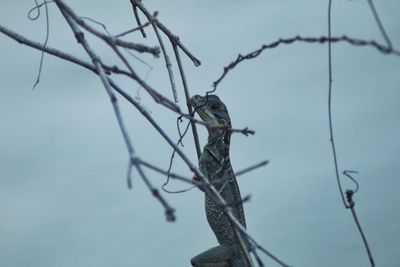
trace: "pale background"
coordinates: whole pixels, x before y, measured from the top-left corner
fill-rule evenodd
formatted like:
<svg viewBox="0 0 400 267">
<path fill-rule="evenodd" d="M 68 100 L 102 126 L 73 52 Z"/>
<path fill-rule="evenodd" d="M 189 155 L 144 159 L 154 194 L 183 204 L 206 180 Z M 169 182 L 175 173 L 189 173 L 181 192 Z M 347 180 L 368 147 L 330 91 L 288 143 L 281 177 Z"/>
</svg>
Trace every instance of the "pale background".
<svg viewBox="0 0 400 267">
<path fill-rule="evenodd" d="M 45 57 L 41 83 L 33 92 L 32 87 L 36 77 L 40 54 L 0 34 L 0 266 L 10 267 L 35 266 L 87 267 L 92 266 L 188 266 L 191 257 L 217 243 L 206 222 L 202 193 L 197 190 L 178 195 L 164 195 L 177 211 L 177 222 L 167 223 L 162 208 L 147 190 L 137 174 L 133 173 L 134 187 L 130 192 L 126 186 L 127 153 L 106 93 L 97 77 L 85 69 L 49 56 Z M 270 159 L 270 165 L 238 179 L 243 195 L 252 193 L 252 201 L 245 205 L 249 231 L 265 247 L 285 261 L 295 266 L 369 266 L 368 259 L 350 212 L 343 208 L 337 189 L 329 140 L 327 105 L 328 80 L 327 45 L 311 44 L 295 44 L 264 52 L 258 59 L 241 64 L 227 76 L 218 89 L 218 94 L 228 106 L 234 127 L 241 128 L 248 126 L 256 131 L 256 136 L 233 135 L 231 157 L 234 168 L 238 170 L 265 159 Z M 400 198 L 400 112 L 400 58 L 381 54 L 371 47 L 358 48 L 345 44 L 334 44 L 333 49 L 333 114 L 340 168 L 359 171 L 360 192 L 355 195 L 356 208 L 378 266 L 398 266 L 400 241 L 400 215 L 398 206 Z M 143 1 L 150 11 L 159 10 L 159 17 L 203 63 L 198 69 L 185 58 L 184 62 L 191 93 L 205 94 L 224 67 L 240 53 L 246 53 L 281 37 L 326 35 L 327 29 L 327 1 L 207 1 L 191 0 L 163 1 Z M 333 1 L 333 34 L 383 41 L 366 1 Z M 143 158 L 166 169 L 172 151 L 131 106 L 122 104 L 123 114 L 137 152 Z M 102 21 L 113 34 L 136 26 L 129 1 L 71 1 L 70 4 L 78 14 Z M 35 2 L 2 0 L 0 4 L 0 23 L 41 43 L 45 38 L 44 8 L 38 21 L 29 21 L 25 15 Z M 50 45 L 88 59 L 73 37 L 54 4 L 50 4 Z M 378 11 L 395 47 L 400 48 L 400 2 L 396 0 L 376 1 Z M 146 55 L 138 56 L 155 67 L 146 81 L 165 95 L 172 97 L 163 60 Z M 142 103 L 175 140 L 178 136 L 175 124 L 176 116 L 154 104 L 141 89 Z M 96 50 L 109 63 L 116 62 L 107 46 L 97 41 Z M 184 140 L 184 151 L 197 162 L 190 132 Z M 190 171 L 177 159 L 173 171 L 190 176 Z M 155 185 L 160 186 L 166 178 L 152 172 L 146 171 Z M 132 95 L 136 95 L 137 85 L 124 80 L 119 81 Z M 131 63 L 144 78 L 147 68 L 133 58 Z M 172 180 L 169 188 L 180 189 L 187 186 Z M 149 40 L 145 43 L 155 45 L 154 34 L 148 29 Z M 199 128 L 202 146 L 206 139 L 206 130 Z M 141 36 L 136 33 L 127 38 L 141 43 Z M 180 100 L 184 98 L 175 67 Z M 263 256 L 268 267 L 278 265 Z M 345 180 L 345 188 L 353 186 Z"/>
</svg>

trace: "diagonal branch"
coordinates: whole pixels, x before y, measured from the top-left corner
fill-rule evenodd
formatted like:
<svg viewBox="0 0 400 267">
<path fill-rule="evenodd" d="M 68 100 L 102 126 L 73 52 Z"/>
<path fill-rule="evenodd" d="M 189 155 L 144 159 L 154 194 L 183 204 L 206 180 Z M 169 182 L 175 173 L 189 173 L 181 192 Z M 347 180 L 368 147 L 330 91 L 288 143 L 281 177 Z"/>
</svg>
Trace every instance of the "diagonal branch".
<svg viewBox="0 0 400 267">
<path fill-rule="evenodd" d="M 157 12 L 155 12 L 150 18 L 149 16 L 149 21 L 151 24 L 156 35 L 158 41 L 161 48 L 162 53 L 164 57 L 164 59 L 166 66 L 172 90 L 175 103 L 179 102 L 178 101 L 178 98 L 175 84 L 173 76 L 172 65 L 169 57 L 160 34 L 158 30 L 157 21 Z"/>
<path fill-rule="evenodd" d="M 4 34 L 18 42 L 18 43 L 26 45 L 57 57 L 73 63 L 77 64 L 98 74 L 97 69 L 91 64 L 72 55 L 48 46 L 44 47 L 43 44 L 33 41 L 1 25 L 0 26 L 0 32 Z M 103 68 L 107 74 L 115 73 L 116 74 L 121 74 L 129 77 L 133 79 L 141 86 L 146 90 L 156 103 L 160 104 L 171 110 L 180 114 L 181 112 L 179 106 L 172 102 L 167 98 L 158 92 L 150 86 L 135 73 L 130 73 L 124 70 L 122 70 L 117 66 L 108 66 L 101 62 Z"/>
<path fill-rule="evenodd" d="M 125 98 L 129 98 L 129 100 L 133 105 L 148 121 L 157 131 L 162 137 L 176 152 L 201 183 L 203 186 L 205 193 L 209 195 L 217 204 L 223 207 L 223 211 L 225 215 L 235 228 L 243 235 L 253 244 L 271 258 L 275 261 L 282 266 L 289 266 L 282 261 L 259 244 L 247 231 L 241 224 L 233 214 L 230 208 L 226 202 L 215 188 L 209 181 L 189 159 L 183 152 L 175 143 L 165 132 L 145 109 L 136 101 L 128 95 L 110 78 L 108 78 L 111 86 L 118 92 L 122 94 Z"/>
<path fill-rule="evenodd" d="M 189 57 L 196 67 L 201 65 L 200 59 L 199 61 L 180 41 L 178 37 L 171 32 L 168 28 L 159 21 L 157 19 L 156 23 L 157 27 L 166 34 L 171 41 L 172 43 L 176 43 L 177 46 L 181 48 L 184 53 Z M 140 9 L 150 22 L 152 15 L 143 5 L 140 0 L 130 0 L 131 3 L 133 7 L 136 7 Z"/>
<path fill-rule="evenodd" d="M 145 174 L 140 165 L 135 161 L 136 157 L 136 154 L 131 141 L 128 134 L 122 118 L 117 99 L 110 84 L 107 76 L 101 64 L 101 60 L 99 58 L 91 48 L 85 38 L 83 32 L 79 29 L 77 24 L 64 8 L 62 4 L 62 0 L 55 0 L 56 3 L 61 12 L 70 26 L 77 40 L 83 47 L 92 60 L 93 64 L 94 65 L 113 106 L 114 112 L 116 117 L 122 134 L 128 150 L 130 161 L 134 166 L 135 164 L 136 169 L 149 189 L 152 193 L 154 197 L 160 201 L 165 210 L 166 216 L 168 221 L 174 221 L 175 219 L 174 210 L 165 200 L 159 193 L 157 189 L 153 186 L 150 181 Z"/>
<path fill-rule="evenodd" d="M 107 43 L 112 43 L 118 46 L 124 47 L 128 49 L 132 49 L 142 53 L 146 52 L 152 54 L 158 58 L 160 51 L 158 47 L 149 47 L 145 45 L 128 42 L 112 36 L 107 35 L 99 31 L 91 26 L 85 22 L 85 20 L 80 17 L 67 5 L 63 1 L 58 1 L 56 5 L 59 5 L 82 27 L 91 33 L 103 40 Z"/>
<path fill-rule="evenodd" d="M 141 32 L 143 37 L 145 38 L 147 37 L 145 32 L 144 30 L 144 26 L 142 26 L 139 16 L 138 12 L 137 11 L 137 6 L 132 3 L 132 2 L 131 0 L 132 6 L 132 7 L 136 21 Z"/>
<path fill-rule="evenodd" d="M 42 44 L 38 42 L 33 41 L 7 28 L 1 25 L 0 26 L 0 32 L 20 43 L 39 50 L 44 51 L 44 52 L 60 58 L 65 60 L 79 65 L 83 67 L 92 71 L 96 72 L 96 68 L 91 64 L 80 59 L 74 56 L 51 47 L 45 46 Z M 104 66 L 106 73 L 110 73 L 113 68 L 111 67 L 106 67 Z"/>
</svg>

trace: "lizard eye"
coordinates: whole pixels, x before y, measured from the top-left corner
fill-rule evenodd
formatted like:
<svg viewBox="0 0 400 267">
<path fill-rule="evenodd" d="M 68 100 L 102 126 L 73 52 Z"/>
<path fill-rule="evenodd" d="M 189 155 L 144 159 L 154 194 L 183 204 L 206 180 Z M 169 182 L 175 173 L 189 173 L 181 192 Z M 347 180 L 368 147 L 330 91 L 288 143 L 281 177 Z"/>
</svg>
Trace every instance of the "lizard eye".
<svg viewBox="0 0 400 267">
<path fill-rule="evenodd" d="M 212 103 L 210 106 L 210 108 L 214 111 L 219 109 L 219 104 L 217 103 Z"/>
</svg>

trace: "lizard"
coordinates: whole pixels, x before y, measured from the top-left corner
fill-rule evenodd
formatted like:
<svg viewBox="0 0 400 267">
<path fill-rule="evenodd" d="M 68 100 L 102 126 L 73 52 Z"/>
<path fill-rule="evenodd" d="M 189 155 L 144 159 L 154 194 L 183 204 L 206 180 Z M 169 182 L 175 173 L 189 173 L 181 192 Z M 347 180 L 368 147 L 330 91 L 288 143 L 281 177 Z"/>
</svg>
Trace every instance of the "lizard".
<svg viewBox="0 0 400 267">
<path fill-rule="evenodd" d="M 208 141 L 203 150 L 199 159 L 199 169 L 202 173 L 218 191 L 227 203 L 232 206 L 232 211 L 234 215 L 242 225 L 246 228 L 245 216 L 240 191 L 231 164 L 229 154 L 231 131 L 231 121 L 225 104 L 220 100 L 218 96 L 209 94 L 203 97 L 199 95 L 195 95 L 190 99 L 189 103 L 207 126 L 208 134 Z M 203 252 L 191 259 L 192 266 L 197 267 L 249 267 L 246 260 L 235 232 L 229 221 L 223 213 L 223 208 L 218 204 L 207 194 L 205 194 L 205 208 L 207 220 L 217 239 L 219 245 Z M 203 191 L 197 177 L 193 177 L 193 182 L 198 184 L 200 189 Z M 246 243 L 247 250 L 251 247 Z"/>
</svg>

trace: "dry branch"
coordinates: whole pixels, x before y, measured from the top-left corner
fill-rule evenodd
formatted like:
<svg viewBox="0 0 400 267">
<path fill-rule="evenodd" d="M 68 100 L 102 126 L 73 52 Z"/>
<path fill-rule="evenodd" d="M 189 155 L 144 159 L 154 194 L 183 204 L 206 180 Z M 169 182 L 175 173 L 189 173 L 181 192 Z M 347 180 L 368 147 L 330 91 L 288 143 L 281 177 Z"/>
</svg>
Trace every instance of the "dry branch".
<svg viewBox="0 0 400 267">
<path fill-rule="evenodd" d="M 324 36 L 318 37 L 308 37 L 296 36 L 292 38 L 282 38 L 278 40 L 271 43 L 262 45 L 259 49 L 255 50 L 244 55 L 239 54 L 235 60 L 225 67 L 222 74 L 217 80 L 213 82 L 213 89 L 209 93 L 214 92 L 219 84 L 224 78 L 230 70 L 234 69 L 237 65 L 243 61 L 252 59 L 258 56 L 265 50 L 269 49 L 273 49 L 277 47 L 282 44 L 291 44 L 296 42 L 315 43 L 321 43 L 319 44 L 327 43 L 346 42 L 354 46 L 369 46 L 373 47 L 383 54 L 393 54 L 400 57 L 400 51 L 394 49 L 381 44 L 373 40 L 368 41 L 360 39 L 351 38 L 344 35 L 340 37 L 328 37 Z"/>
<path fill-rule="evenodd" d="M 72 30 L 77 40 L 82 46 L 91 59 L 92 63 L 88 63 L 73 56 L 51 48 L 43 47 L 41 44 L 33 42 L 8 30 L 3 27 L 0 28 L 1 32 L 14 39 L 32 47 L 82 66 L 91 70 L 98 75 L 109 97 L 123 137 L 127 147 L 129 155 L 129 172 L 133 165 L 153 195 L 163 205 L 168 220 L 174 220 L 174 209 L 168 205 L 157 189 L 153 186 L 143 170 L 142 166 L 160 172 L 165 172 L 141 160 L 136 154 L 122 118 L 117 99 L 114 90 L 130 101 L 160 134 L 163 138 L 177 153 L 182 159 L 191 171 L 199 178 L 206 193 L 210 196 L 220 205 L 224 208 L 224 213 L 236 231 L 240 232 L 239 236 L 243 236 L 247 241 L 263 251 L 283 266 L 288 266 L 270 253 L 255 241 L 247 232 L 245 228 L 241 225 L 233 214 L 229 206 L 214 187 L 210 183 L 206 177 L 202 175 L 198 169 L 180 149 L 140 104 L 132 98 L 114 82 L 108 74 L 115 73 L 127 75 L 137 82 L 148 91 L 155 101 L 176 112 L 182 114 L 179 107 L 158 93 L 138 77 L 129 63 L 118 50 L 118 46 L 126 48 L 139 49 L 144 48 L 132 43 L 123 41 L 115 37 L 103 34 L 86 24 L 84 20 L 78 16 L 61 0 L 54 0 Z M 129 71 L 122 70 L 116 66 L 110 67 L 105 65 L 90 46 L 79 26 L 85 29 L 110 45 L 114 52 L 118 55 Z M 171 32 L 162 24 L 156 21 L 156 25 L 167 35 L 172 43 L 175 53 L 177 47 L 181 48 L 192 60 L 197 65 L 201 64 L 187 50 Z M 177 60 L 181 70 L 182 83 L 186 84 L 182 66 L 180 63 L 179 53 L 176 53 Z M 177 175 L 173 176 L 188 183 L 187 178 Z M 246 128 L 239 131 L 245 134 L 252 132 Z M 143 6 L 139 3 L 138 7 L 144 12 Z"/>
<path fill-rule="evenodd" d="M 157 27 L 166 34 L 173 44 L 175 44 L 182 49 L 182 50 L 191 60 L 194 64 L 196 66 L 200 66 L 201 62 L 180 42 L 179 37 L 175 35 L 164 25 L 159 21 L 157 19 L 156 23 Z M 152 15 L 143 5 L 140 0 L 130 0 L 131 3 L 134 8 L 136 7 L 140 9 L 150 22 Z"/>
<path fill-rule="evenodd" d="M 166 216 L 168 221 L 174 221 L 175 219 L 174 210 L 159 193 L 157 189 L 153 186 L 148 178 L 145 174 L 140 165 L 135 161 L 136 155 L 132 143 L 128 134 L 121 115 L 118 103 L 118 101 L 110 84 L 107 76 L 101 64 L 101 60 L 100 59 L 89 45 L 85 38 L 83 33 L 78 27 L 77 23 L 71 15 L 65 10 L 65 5 L 62 0 L 55 0 L 56 3 L 62 14 L 70 26 L 77 40 L 83 47 L 92 60 L 93 64 L 95 67 L 103 85 L 109 97 L 113 107 L 114 111 L 116 117 L 122 134 L 128 150 L 130 161 L 135 165 L 136 169 L 147 186 L 152 193 L 155 198 L 161 203 L 165 210 Z"/>
</svg>

